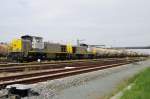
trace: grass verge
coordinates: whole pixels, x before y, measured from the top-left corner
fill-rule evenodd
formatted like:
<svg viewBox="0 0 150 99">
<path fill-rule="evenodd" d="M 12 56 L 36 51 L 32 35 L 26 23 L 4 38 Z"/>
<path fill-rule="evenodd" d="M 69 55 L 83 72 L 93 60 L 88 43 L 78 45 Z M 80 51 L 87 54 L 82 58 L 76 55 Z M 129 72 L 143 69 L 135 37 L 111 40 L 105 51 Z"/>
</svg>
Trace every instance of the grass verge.
<svg viewBox="0 0 150 99">
<path fill-rule="evenodd" d="M 130 90 L 126 90 L 121 98 L 122 99 L 150 99 L 150 92 L 149 94 L 150 90 L 150 68 L 148 68 L 146 69 L 137 75 L 135 79 L 133 81 L 134 84 Z"/>
<path fill-rule="evenodd" d="M 122 90 L 124 89 L 122 88 L 124 88 L 134 81 L 137 76 L 137 73 L 136 75 L 130 78 L 127 78 L 120 82 L 119 83 L 115 89 L 114 87 L 114 90 L 109 94 L 105 95 L 102 97 L 99 98 L 101 99 L 110 99 L 112 96 L 117 95 L 115 94 Z"/>
<path fill-rule="evenodd" d="M 134 75 L 133 77 L 127 78 L 120 82 L 117 87 L 113 90 L 113 92 L 108 95 L 109 94 L 102 96 L 104 97 L 100 97 L 100 99 L 110 99 L 112 96 L 117 95 L 115 94 L 122 90 L 130 84 L 135 82 L 140 76 L 141 75 L 145 72 L 149 71 L 149 75 L 148 73 L 149 77 L 150 80 L 150 68 L 147 68 L 145 69 L 139 73 Z M 125 96 L 121 97 L 121 99 L 150 99 L 148 98 L 132 98 L 128 97 L 130 98 L 124 98 L 127 96 L 123 95 Z M 150 84 L 149 82 L 149 86 L 150 88 Z M 125 93 L 126 95 L 126 92 Z"/>
</svg>

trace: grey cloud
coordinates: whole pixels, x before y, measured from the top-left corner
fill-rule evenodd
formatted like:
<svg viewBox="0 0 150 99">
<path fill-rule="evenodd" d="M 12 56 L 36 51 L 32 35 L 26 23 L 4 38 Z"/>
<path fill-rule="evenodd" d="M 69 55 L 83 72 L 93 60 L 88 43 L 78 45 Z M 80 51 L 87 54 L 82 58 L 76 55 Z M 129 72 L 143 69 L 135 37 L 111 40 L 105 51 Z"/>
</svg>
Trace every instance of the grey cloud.
<svg viewBox="0 0 150 99">
<path fill-rule="evenodd" d="M 43 36 L 47 40 L 59 42 L 63 40 L 65 42 L 70 41 L 74 43 L 77 38 L 82 39 L 86 39 L 85 43 L 86 42 L 92 44 L 104 44 L 118 46 L 126 45 L 124 46 L 141 45 L 149 45 L 150 39 L 149 40 L 150 33 L 149 35 L 150 18 L 149 20 L 150 14 L 149 9 L 150 9 L 149 5 L 150 1 L 148 0 L 37 0 L 0 0 L 0 33 L 5 35 L 0 36 L 0 41 L 8 41 L 13 38 L 16 38 L 22 35 L 27 34 Z"/>
</svg>

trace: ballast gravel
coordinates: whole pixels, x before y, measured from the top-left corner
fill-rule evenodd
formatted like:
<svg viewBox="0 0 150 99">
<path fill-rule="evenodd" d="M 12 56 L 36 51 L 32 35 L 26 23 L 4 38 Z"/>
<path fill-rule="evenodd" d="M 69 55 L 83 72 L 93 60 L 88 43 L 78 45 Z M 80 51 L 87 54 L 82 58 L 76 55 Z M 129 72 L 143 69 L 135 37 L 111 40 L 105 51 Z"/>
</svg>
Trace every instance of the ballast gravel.
<svg viewBox="0 0 150 99">
<path fill-rule="evenodd" d="M 30 89 L 34 91 L 32 92 L 36 92 L 40 94 L 38 95 L 34 95 L 27 97 L 21 99 L 101 99 L 101 97 L 108 94 L 112 92 L 119 82 L 120 82 L 125 79 L 131 77 L 138 72 L 146 67 L 150 66 L 150 60 L 146 60 L 148 61 L 139 62 L 121 66 L 98 71 L 72 76 L 59 79 L 42 82 L 36 84 L 32 84 L 31 86 L 32 88 Z"/>
</svg>

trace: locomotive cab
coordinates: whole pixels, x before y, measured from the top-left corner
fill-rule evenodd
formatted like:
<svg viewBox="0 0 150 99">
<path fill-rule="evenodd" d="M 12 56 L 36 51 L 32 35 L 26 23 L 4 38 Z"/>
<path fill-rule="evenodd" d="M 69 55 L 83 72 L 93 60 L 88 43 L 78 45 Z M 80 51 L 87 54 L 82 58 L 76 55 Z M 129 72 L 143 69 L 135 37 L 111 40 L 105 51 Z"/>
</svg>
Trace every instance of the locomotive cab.
<svg viewBox="0 0 150 99">
<path fill-rule="evenodd" d="M 45 49 L 44 48 L 44 44 L 43 39 L 42 37 L 32 36 L 31 36 L 26 35 L 21 37 L 22 39 L 23 40 L 29 40 L 31 42 L 32 46 L 32 50 L 38 50 L 36 51 L 41 50 Z"/>
<path fill-rule="evenodd" d="M 30 48 L 29 51 L 28 48 L 29 47 L 25 47 L 25 49 L 27 49 L 28 51 L 24 52 L 27 53 L 26 56 L 28 60 L 34 60 L 46 58 L 46 53 L 44 53 L 44 45 L 43 38 L 42 37 L 32 36 L 26 35 L 21 37 L 23 41 L 30 41 L 30 46 L 31 50 Z"/>
<path fill-rule="evenodd" d="M 39 37 L 26 35 L 24 36 L 22 36 L 21 39 L 16 39 L 12 41 L 11 46 L 10 54 L 9 55 L 12 60 L 22 61 L 23 60 L 27 60 L 27 61 L 31 60 L 31 61 L 39 59 L 43 59 L 45 57 L 45 53 L 43 52 L 44 46 L 43 38 L 41 37 Z"/>
</svg>

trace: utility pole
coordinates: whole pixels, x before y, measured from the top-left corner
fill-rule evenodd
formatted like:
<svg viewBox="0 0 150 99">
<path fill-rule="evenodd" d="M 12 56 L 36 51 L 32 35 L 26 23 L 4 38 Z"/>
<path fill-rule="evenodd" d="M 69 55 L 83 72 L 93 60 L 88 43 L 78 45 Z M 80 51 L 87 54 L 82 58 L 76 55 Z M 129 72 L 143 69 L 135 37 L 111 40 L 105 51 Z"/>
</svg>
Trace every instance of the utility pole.
<svg viewBox="0 0 150 99">
<path fill-rule="evenodd" d="M 81 39 L 77 39 L 77 46 L 80 46 L 80 42 L 85 41 L 84 39 L 79 40 Z"/>
</svg>

